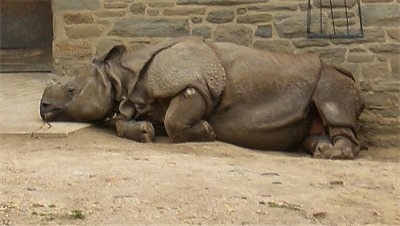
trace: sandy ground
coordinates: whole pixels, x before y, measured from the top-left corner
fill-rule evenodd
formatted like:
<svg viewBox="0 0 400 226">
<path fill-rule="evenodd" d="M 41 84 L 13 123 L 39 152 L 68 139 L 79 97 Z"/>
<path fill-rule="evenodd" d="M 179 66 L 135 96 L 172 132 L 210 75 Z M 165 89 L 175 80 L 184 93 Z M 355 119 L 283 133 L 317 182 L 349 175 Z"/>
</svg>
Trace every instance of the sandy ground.
<svg viewBox="0 0 400 226">
<path fill-rule="evenodd" d="M 66 138 L 36 138 L 28 136 L 1 135 L 0 175 L 1 179 L 0 208 L 0 218 L 5 225 L 26 224 L 123 224 L 128 225 L 145 223 L 154 224 L 305 224 L 352 225 L 377 224 L 400 225 L 400 152 L 397 148 L 383 149 L 371 148 L 367 151 L 363 151 L 357 161 L 334 161 L 313 159 L 305 154 L 254 151 L 219 142 L 203 143 L 169 144 L 163 139 L 153 144 L 142 144 L 119 138 L 112 131 L 96 128 L 88 128 L 76 132 Z"/>
</svg>

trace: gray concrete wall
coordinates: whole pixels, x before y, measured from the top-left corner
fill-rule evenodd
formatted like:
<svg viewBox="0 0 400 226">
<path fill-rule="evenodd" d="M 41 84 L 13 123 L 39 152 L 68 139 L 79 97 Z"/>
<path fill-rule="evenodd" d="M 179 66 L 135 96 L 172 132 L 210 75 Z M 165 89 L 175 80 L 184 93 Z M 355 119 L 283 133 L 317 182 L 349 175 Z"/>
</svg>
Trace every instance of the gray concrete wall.
<svg viewBox="0 0 400 226">
<path fill-rule="evenodd" d="M 55 61 L 55 73 L 71 76 L 79 72 L 83 65 L 96 55 L 102 54 L 115 44 L 124 44 L 135 49 L 168 37 L 187 35 L 198 35 L 210 40 L 231 42 L 267 50 L 293 53 L 310 52 L 318 54 L 325 62 L 344 67 L 353 73 L 359 83 L 366 102 L 366 108 L 361 118 L 361 140 L 364 145 L 393 146 L 400 146 L 400 75 L 399 71 L 400 33 L 400 13 L 399 0 L 361 0 L 364 20 L 365 37 L 358 39 L 308 39 L 306 34 L 307 0 L 67 0 L 53 0 L 54 24 L 54 32 L 53 53 Z M 357 33 L 359 25 L 356 0 L 347 0 L 350 19 L 351 31 Z M 337 17 L 338 32 L 343 32 L 346 21 L 342 19 L 344 11 L 337 8 L 333 17 Z M 323 17 L 323 32 L 331 32 L 332 28 L 329 24 L 329 11 Z M 333 4 L 338 7 L 343 5 L 343 0 L 333 0 Z M 313 5 L 318 8 L 319 0 L 313 0 Z M 322 0 L 323 5 L 327 5 L 330 1 Z M 313 24 L 312 29 L 316 29 L 317 24 Z M 311 18 L 316 19 L 314 13 Z"/>
</svg>

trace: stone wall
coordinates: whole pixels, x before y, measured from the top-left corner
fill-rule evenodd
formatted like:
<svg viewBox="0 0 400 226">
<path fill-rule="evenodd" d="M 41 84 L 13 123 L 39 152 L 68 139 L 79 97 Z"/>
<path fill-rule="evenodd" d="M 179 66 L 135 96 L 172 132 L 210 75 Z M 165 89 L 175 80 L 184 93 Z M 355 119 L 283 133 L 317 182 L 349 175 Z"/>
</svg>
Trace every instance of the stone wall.
<svg viewBox="0 0 400 226">
<path fill-rule="evenodd" d="M 362 0 L 363 21 L 365 37 L 357 39 L 308 39 L 306 34 L 307 0 L 53 0 L 54 24 L 54 41 L 53 45 L 54 69 L 56 73 L 71 76 L 75 75 L 93 56 L 102 54 L 115 44 L 123 44 L 136 49 L 165 38 L 186 35 L 195 35 L 202 36 L 208 40 L 226 41 L 267 50 L 293 53 L 310 52 L 320 55 L 323 60 L 343 67 L 354 73 L 359 83 L 366 102 L 366 108 L 361 118 L 361 138 L 363 145 L 400 146 L 400 67 L 399 63 L 400 41 L 400 19 L 399 0 Z M 356 32 L 359 25 L 356 0 L 346 0 L 351 28 L 351 32 Z M 336 24 L 340 33 L 346 23 L 342 18 L 345 11 L 336 8 L 333 17 L 337 17 Z M 323 32 L 327 33 L 332 30 L 329 23 L 331 17 L 328 11 L 323 17 Z M 332 0 L 335 7 L 343 5 L 343 0 Z M 318 9 L 320 0 L 314 0 L 312 5 Z M 326 0 L 322 0 L 322 7 L 330 3 Z M 319 25 L 313 24 L 312 29 Z M 312 19 L 317 15 L 313 14 Z"/>
</svg>

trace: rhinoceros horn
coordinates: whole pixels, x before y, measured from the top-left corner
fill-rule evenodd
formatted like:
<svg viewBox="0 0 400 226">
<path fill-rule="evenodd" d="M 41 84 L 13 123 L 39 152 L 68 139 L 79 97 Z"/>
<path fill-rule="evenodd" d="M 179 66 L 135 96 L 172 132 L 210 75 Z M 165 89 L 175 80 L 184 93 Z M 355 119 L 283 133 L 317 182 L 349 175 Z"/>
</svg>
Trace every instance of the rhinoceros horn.
<svg viewBox="0 0 400 226">
<path fill-rule="evenodd" d="M 55 86 L 53 85 L 59 84 L 61 83 L 55 80 L 56 79 L 52 79 L 48 81 L 46 87 Z"/>
</svg>

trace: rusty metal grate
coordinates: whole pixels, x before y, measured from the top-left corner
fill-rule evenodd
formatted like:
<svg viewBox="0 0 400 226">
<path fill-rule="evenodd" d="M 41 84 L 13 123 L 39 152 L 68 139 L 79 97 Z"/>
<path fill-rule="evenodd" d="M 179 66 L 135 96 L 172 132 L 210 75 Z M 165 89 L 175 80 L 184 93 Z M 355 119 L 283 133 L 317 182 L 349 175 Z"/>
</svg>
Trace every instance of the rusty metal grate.
<svg viewBox="0 0 400 226">
<path fill-rule="evenodd" d="M 360 0 L 308 0 L 307 19 L 307 34 L 308 38 L 360 38 L 364 37 L 362 18 L 361 5 Z"/>
</svg>

